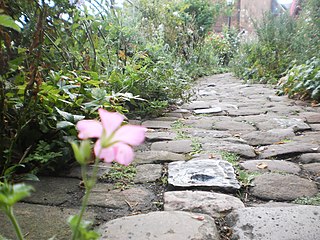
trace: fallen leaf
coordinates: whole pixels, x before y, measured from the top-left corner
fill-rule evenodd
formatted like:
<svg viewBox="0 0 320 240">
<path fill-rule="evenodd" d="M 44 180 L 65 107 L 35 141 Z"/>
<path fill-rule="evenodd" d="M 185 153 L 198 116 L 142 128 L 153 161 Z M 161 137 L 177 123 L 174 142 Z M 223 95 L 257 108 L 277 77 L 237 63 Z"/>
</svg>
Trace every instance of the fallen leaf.
<svg viewBox="0 0 320 240">
<path fill-rule="evenodd" d="M 257 168 L 261 169 L 265 169 L 269 167 L 268 166 L 266 163 L 259 163 L 258 165 L 257 163 Z"/>
<path fill-rule="evenodd" d="M 280 141 L 273 144 L 279 145 L 280 144 L 285 144 L 285 142 L 284 141 Z"/>
<path fill-rule="evenodd" d="M 320 103 L 316 102 L 318 101 L 312 101 L 311 104 L 312 107 L 316 107 L 320 106 Z"/>
</svg>

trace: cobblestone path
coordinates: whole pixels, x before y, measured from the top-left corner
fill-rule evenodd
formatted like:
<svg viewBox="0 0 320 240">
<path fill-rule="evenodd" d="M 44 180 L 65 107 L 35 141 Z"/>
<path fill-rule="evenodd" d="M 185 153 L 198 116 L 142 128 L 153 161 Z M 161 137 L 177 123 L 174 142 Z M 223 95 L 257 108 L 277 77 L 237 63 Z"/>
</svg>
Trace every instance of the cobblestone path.
<svg viewBox="0 0 320 240">
<path fill-rule="evenodd" d="M 319 187 L 320 183 L 320 106 L 311 107 L 310 103 L 288 99 L 286 96 L 277 96 L 274 88 L 258 84 L 253 85 L 245 84 L 228 74 L 222 74 L 200 79 L 195 86 L 192 101 L 159 118 L 145 121 L 131 121 L 148 127 L 147 142 L 136 150 L 135 170 L 136 174 L 132 180 L 133 184 L 125 189 L 114 189 L 112 184 L 104 180 L 111 166 L 101 165 L 99 172 L 101 177 L 90 198 L 87 218 L 93 220 L 103 239 L 114 240 L 216 240 L 236 239 L 243 240 L 318 240 L 320 235 L 320 206 L 312 206 L 311 203 L 320 203 Z M 39 240 L 47 239 L 56 234 L 56 239 L 69 239 L 70 233 L 65 223 L 68 215 L 76 213 L 84 190 L 79 186 L 80 171 L 75 167 L 70 173 L 59 177 L 42 177 L 40 182 L 32 182 L 37 191 L 23 203 L 17 205 L 16 212 L 27 235 L 26 239 Z M 11 227 L 0 215 L 0 232 L 6 236 L 14 238 L 10 232 Z"/>
</svg>

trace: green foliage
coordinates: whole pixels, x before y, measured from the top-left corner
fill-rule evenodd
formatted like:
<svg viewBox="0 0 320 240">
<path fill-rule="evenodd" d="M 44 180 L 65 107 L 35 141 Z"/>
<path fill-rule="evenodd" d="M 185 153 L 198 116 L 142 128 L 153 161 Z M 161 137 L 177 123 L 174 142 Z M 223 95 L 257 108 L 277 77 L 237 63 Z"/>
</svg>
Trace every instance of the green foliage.
<svg viewBox="0 0 320 240">
<path fill-rule="evenodd" d="M 223 151 L 220 153 L 223 159 L 227 161 L 232 164 L 235 169 L 237 177 L 237 178 L 243 187 L 246 187 L 251 186 L 252 181 L 253 181 L 256 176 L 260 175 L 260 173 L 258 172 L 248 172 L 244 170 L 239 167 L 239 157 L 237 154 Z"/>
<path fill-rule="evenodd" d="M 236 76 L 240 77 L 246 80 L 251 80 L 255 82 L 272 83 L 277 83 L 283 74 L 286 74 L 288 69 L 293 68 L 292 73 L 297 70 L 303 66 L 306 61 L 311 61 L 314 57 L 318 57 L 320 53 L 320 47 L 319 43 L 320 39 L 320 2 L 316 0 L 306 0 L 302 2 L 302 10 L 297 18 L 292 17 L 285 13 L 277 15 L 266 14 L 260 22 L 255 23 L 257 38 L 250 41 L 246 41 L 241 44 L 239 51 L 233 62 L 233 70 Z M 282 91 L 291 95 L 297 94 L 301 96 L 308 97 L 317 98 L 317 83 L 313 83 L 302 80 L 292 80 L 297 77 L 292 77 L 286 84 L 287 88 Z M 301 65 L 301 67 L 295 66 L 294 68 L 292 64 Z M 312 96 L 312 91 L 315 91 Z M 319 80 L 315 79 L 315 82 Z"/>
<path fill-rule="evenodd" d="M 111 168 L 107 174 L 103 178 L 113 183 L 115 189 L 124 189 L 128 188 L 133 184 L 133 180 L 136 175 L 137 172 L 135 166 L 131 165 L 127 166 L 122 165 L 114 162 Z"/>
<path fill-rule="evenodd" d="M 40 140 L 34 152 L 27 157 L 22 161 L 25 163 L 34 161 L 40 164 L 45 164 L 49 162 L 53 159 L 55 159 L 62 156 L 62 152 L 53 152 L 50 145 L 46 142 L 42 140 Z"/>
<path fill-rule="evenodd" d="M 191 139 L 192 143 L 191 145 L 192 147 L 192 152 L 190 154 L 192 155 L 201 153 L 202 149 L 202 146 L 199 140 L 200 139 L 194 138 Z"/>
<path fill-rule="evenodd" d="M 1 26 L 11 28 L 19 32 L 21 31 L 20 28 L 10 16 L 2 14 L 0 14 L 0 24 Z"/>
<path fill-rule="evenodd" d="M 237 56 L 233 62 L 233 69 L 236 75 L 247 80 L 252 79 L 258 82 L 275 82 L 275 79 L 279 78 L 291 63 L 293 55 L 292 48 L 293 50 L 293 43 L 292 39 L 294 38 L 296 33 L 295 20 L 287 14 L 282 14 L 278 16 L 275 16 L 271 14 L 265 14 L 261 22 L 255 24 L 257 34 L 257 38 L 252 41 L 242 43 Z"/>
<path fill-rule="evenodd" d="M 318 194 L 312 197 L 301 197 L 294 200 L 293 203 L 297 204 L 310 205 L 320 206 L 320 195 L 318 192 Z"/>
<path fill-rule="evenodd" d="M 100 235 L 96 232 L 92 230 L 89 229 L 92 228 L 92 222 L 88 221 L 82 220 L 78 226 L 79 217 L 78 215 L 74 215 L 69 217 L 68 222 L 70 226 L 73 233 L 74 235 L 76 231 L 76 239 L 79 240 L 94 240 L 99 239 Z"/>
<path fill-rule="evenodd" d="M 234 29 L 227 30 L 222 33 L 219 34 L 215 33 L 210 33 L 207 38 L 207 41 L 211 46 L 212 51 L 214 55 L 218 57 L 218 61 L 219 65 L 223 66 L 227 66 L 234 55 L 237 52 L 239 44 L 239 37 L 237 31 Z"/>
<path fill-rule="evenodd" d="M 278 93 L 283 94 L 287 94 L 291 97 L 298 97 L 301 99 L 308 99 L 310 98 L 315 100 L 320 101 L 320 59 L 314 58 L 304 64 L 298 65 L 293 66 L 292 68 L 287 71 L 285 76 L 280 83 L 281 91 Z"/>
<path fill-rule="evenodd" d="M 0 209 L 6 211 L 7 207 L 12 207 L 14 204 L 27 197 L 30 196 L 32 191 L 34 191 L 33 187 L 30 186 L 25 184 L 24 183 L 11 185 L 7 183 L 1 183 L 0 181 Z"/>
<path fill-rule="evenodd" d="M 17 0 L 17 1 L 4 0 L 3 11 L 1 9 L 0 38 L 0 122 L 0 178 L 12 177 L 16 174 L 35 173 L 44 165 L 57 167 L 55 162 L 58 157 L 53 153 L 62 153 L 65 159 L 69 159 L 71 152 L 68 142 L 75 138 L 76 132 L 74 127 L 77 121 L 85 117 L 96 118 L 96 110 L 101 107 L 110 110 L 148 117 L 160 115 L 162 111 L 174 103 L 177 98 L 188 99 L 187 93 L 192 78 L 222 71 L 216 52 L 210 51 L 216 46 L 206 43 L 207 34 L 215 22 L 223 5 L 220 1 L 215 4 L 208 0 L 197 0 L 157 1 L 137 0 L 121 9 L 110 5 L 109 1 L 101 0 L 72 2 L 68 0 L 38 1 Z M 46 141 L 51 147 L 48 154 L 41 158 L 37 152 L 41 152 L 37 147 L 40 141 Z M 21 26 L 20 33 L 17 27 L 15 21 Z"/>
<path fill-rule="evenodd" d="M 31 192 L 34 191 L 33 187 L 25 184 L 24 183 L 11 185 L 5 181 L 6 182 L 0 182 L 0 210 L 4 211 L 4 212 L 11 222 L 15 230 L 17 237 L 19 240 L 23 240 L 24 238 L 22 234 L 22 232 L 16 219 L 13 210 L 13 205 L 25 198 L 31 195 Z M 2 238 L 1 234 L 0 238 Z"/>
</svg>

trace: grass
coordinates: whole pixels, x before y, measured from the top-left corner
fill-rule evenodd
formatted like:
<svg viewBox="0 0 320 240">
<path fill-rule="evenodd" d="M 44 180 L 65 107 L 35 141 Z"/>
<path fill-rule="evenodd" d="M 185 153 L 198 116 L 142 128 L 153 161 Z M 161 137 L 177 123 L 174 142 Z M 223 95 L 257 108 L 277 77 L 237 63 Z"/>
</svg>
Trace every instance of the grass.
<svg viewBox="0 0 320 240">
<path fill-rule="evenodd" d="M 178 119 L 180 120 L 174 121 L 171 125 L 172 129 L 175 130 L 180 130 L 180 129 L 188 127 L 183 121 L 184 120 Z"/>
<path fill-rule="evenodd" d="M 109 172 L 103 177 L 102 178 L 113 183 L 114 183 L 114 188 L 117 189 L 126 189 L 133 185 L 134 184 L 133 180 L 136 175 L 137 171 L 135 166 L 133 165 L 125 166 L 114 162 Z"/>
<path fill-rule="evenodd" d="M 200 142 L 198 138 L 192 138 L 192 152 L 190 154 L 192 155 L 201 153 L 202 149 L 201 143 Z"/>
<path fill-rule="evenodd" d="M 223 159 L 231 163 L 235 170 L 237 177 L 238 180 L 244 188 L 245 187 L 251 186 L 252 182 L 256 176 L 260 175 L 262 173 L 256 172 L 249 172 L 244 170 L 239 167 L 239 161 L 240 157 L 237 154 L 224 151 L 220 151 L 222 152 L 219 152 Z"/>
<path fill-rule="evenodd" d="M 178 120 L 171 124 L 172 129 L 177 135 L 175 139 L 175 140 L 190 139 L 191 139 L 192 143 L 192 152 L 189 154 L 192 155 L 201 153 L 202 149 L 201 143 L 200 142 L 198 138 L 194 137 L 191 138 L 191 137 L 181 129 L 186 128 L 190 128 L 190 126 L 184 124 L 183 120 Z"/>
</svg>

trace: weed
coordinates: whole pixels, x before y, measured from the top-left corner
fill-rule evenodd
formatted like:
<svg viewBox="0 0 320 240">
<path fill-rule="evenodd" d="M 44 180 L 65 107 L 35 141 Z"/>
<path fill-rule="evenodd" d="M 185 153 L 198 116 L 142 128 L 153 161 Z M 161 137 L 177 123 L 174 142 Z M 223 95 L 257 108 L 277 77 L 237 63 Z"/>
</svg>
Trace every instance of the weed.
<svg viewBox="0 0 320 240">
<path fill-rule="evenodd" d="M 260 175 L 260 173 L 258 172 L 248 172 L 244 170 L 240 169 L 238 161 L 239 161 L 239 157 L 237 154 L 223 151 L 221 151 L 220 154 L 224 160 L 229 161 L 227 162 L 231 163 L 235 170 L 237 177 L 237 178 L 243 187 L 247 187 L 251 185 L 252 182 L 256 176 Z"/>
<path fill-rule="evenodd" d="M 104 176 L 102 178 L 113 183 L 114 183 L 114 188 L 117 189 L 126 189 L 130 187 L 133 183 L 133 180 L 136 175 L 137 171 L 135 166 L 134 165 L 124 166 L 117 163 L 114 163 L 111 168 L 109 172 Z"/>
<path fill-rule="evenodd" d="M 318 193 L 318 194 L 312 197 L 301 197 L 294 200 L 293 203 L 297 204 L 308 205 L 313 205 L 320 206 L 320 193 Z"/>
<path fill-rule="evenodd" d="M 200 142 L 198 138 L 192 138 L 192 152 L 190 153 L 191 155 L 198 154 L 202 151 L 202 147 Z"/>
<path fill-rule="evenodd" d="M 255 177 L 261 174 L 262 173 L 256 172 L 248 172 L 244 170 L 242 170 L 238 168 L 236 169 L 237 175 L 237 177 L 240 182 L 242 186 L 246 187 L 251 186 L 251 184 Z"/>
<path fill-rule="evenodd" d="M 184 124 L 183 120 L 179 119 L 180 120 L 174 121 L 171 125 L 172 129 L 176 131 L 177 130 L 181 130 L 179 129 L 185 128 L 187 127 L 185 123 Z"/>
<path fill-rule="evenodd" d="M 239 157 L 237 154 L 223 151 L 221 151 L 220 154 L 222 158 L 230 163 L 234 166 L 237 166 L 238 165 Z"/>
</svg>

